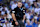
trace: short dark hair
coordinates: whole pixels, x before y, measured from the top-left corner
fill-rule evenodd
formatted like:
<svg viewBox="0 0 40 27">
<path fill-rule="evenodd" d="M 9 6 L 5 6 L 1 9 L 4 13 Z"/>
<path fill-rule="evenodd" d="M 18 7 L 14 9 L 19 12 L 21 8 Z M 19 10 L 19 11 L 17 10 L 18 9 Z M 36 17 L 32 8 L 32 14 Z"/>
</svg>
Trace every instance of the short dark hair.
<svg viewBox="0 0 40 27">
<path fill-rule="evenodd" d="M 21 3 L 23 2 L 19 1 L 17 1 Z"/>
</svg>

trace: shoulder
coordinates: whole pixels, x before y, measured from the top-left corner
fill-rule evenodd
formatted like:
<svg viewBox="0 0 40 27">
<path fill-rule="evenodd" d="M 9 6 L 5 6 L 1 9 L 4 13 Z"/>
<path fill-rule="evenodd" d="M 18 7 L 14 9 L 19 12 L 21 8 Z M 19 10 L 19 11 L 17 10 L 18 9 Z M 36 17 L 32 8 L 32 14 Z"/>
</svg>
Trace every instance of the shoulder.
<svg viewBox="0 0 40 27">
<path fill-rule="evenodd" d="M 17 7 L 12 10 L 13 11 L 17 10 L 17 9 Z"/>
<path fill-rule="evenodd" d="M 11 10 L 11 13 L 15 13 L 13 12 L 17 11 L 17 7 L 15 8 L 13 9 L 15 10 Z"/>
</svg>

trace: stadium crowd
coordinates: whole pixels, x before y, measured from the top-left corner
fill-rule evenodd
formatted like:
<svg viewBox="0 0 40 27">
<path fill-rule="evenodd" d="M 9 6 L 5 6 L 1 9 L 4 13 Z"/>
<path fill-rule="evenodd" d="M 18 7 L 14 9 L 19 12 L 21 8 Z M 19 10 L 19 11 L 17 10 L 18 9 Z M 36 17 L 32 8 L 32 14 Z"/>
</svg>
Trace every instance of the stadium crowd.
<svg viewBox="0 0 40 27">
<path fill-rule="evenodd" d="M 11 15 L 11 11 L 15 9 L 14 8 L 18 7 L 17 6 L 17 2 L 20 1 L 22 2 L 23 6 L 22 6 L 25 10 L 25 18 L 26 18 L 24 22 L 25 26 L 26 27 L 40 27 L 40 0 L 0 0 L 0 27 L 12 27 L 12 22 L 13 20 Z"/>
</svg>

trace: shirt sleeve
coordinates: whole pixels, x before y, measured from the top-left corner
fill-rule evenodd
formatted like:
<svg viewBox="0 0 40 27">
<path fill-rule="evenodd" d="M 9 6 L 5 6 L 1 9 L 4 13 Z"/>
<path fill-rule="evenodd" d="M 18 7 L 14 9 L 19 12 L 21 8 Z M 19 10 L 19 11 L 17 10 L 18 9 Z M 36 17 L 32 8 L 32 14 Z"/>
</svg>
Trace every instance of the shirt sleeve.
<svg viewBox="0 0 40 27">
<path fill-rule="evenodd" d="M 16 9 L 15 9 L 10 12 L 15 14 Z"/>
</svg>

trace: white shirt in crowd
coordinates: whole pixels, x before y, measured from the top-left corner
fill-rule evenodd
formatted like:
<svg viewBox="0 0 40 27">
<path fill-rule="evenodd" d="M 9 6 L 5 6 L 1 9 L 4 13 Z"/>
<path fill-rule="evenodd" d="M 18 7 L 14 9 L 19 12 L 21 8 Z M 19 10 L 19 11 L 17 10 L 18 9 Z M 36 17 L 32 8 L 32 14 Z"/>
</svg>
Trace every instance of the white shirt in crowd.
<svg viewBox="0 0 40 27">
<path fill-rule="evenodd" d="M 40 8 L 35 8 L 34 12 L 35 12 L 39 14 L 40 10 Z"/>
<path fill-rule="evenodd" d="M 27 13 L 25 14 L 27 19 L 28 19 L 29 21 L 30 17 L 29 13 Z"/>
<path fill-rule="evenodd" d="M 37 19 L 39 17 L 35 16 L 34 15 L 34 19 Z"/>
<path fill-rule="evenodd" d="M 4 15 L 6 10 L 7 12 L 8 10 L 7 6 L 6 8 L 5 6 L 5 11 L 2 11 L 3 8 L 1 8 L 1 12 L 2 10 L 1 14 Z"/>
<path fill-rule="evenodd" d="M 25 0 L 22 0 L 22 2 L 25 2 Z"/>
<path fill-rule="evenodd" d="M 5 10 L 8 11 L 8 9 L 9 8 L 5 7 Z"/>
<path fill-rule="evenodd" d="M 30 3 L 33 4 L 33 1 L 36 1 L 34 0 L 29 0 Z"/>
<path fill-rule="evenodd" d="M 7 15 L 8 13 L 7 18 L 11 19 L 12 17 L 10 13 L 10 10 L 9 12 L 8 10 Z"/>
<path fill-rule="evenodd" d="M 40 27 L 40 24 L 37 26 Z"/>
<path fill-rule="evenodd" d="M 1 14 L 4 15 L 5 13 L 5 11 L 2 11 Z"/>
<path fill-rule="evenodd" d="M 2 11 L 3 7 L 1 5 L 0 8 L 1 6 L 0 11 Z"/>
<path fill-rule="evenodd" d="M 40 2 L 37 2 L 37 3 L 40 8 Z"/>
<path fill-rule="evenodd" d="M 8 13 L 7 18 L 11 19 L 13 17 L 9 14 Z"/>
<path fill-rule="evenodd" d="M 12 10 L 17 7 L 17 2 L 15 5 L 14 3 L 11 7 Z"/>
<path fill-rule="evenodd" d="M 1 5 L 0 11 L 4 10 L 3 9 L 3 7 Z M 8 8 L 6 7 L 5 6 L 5 10 L 8 11 Z"/>
<path fill-rule="evenodd" d="M 10 5 L 14 4 L 14 1 L 12 1 L 11 0 Z"/>
<path fill-rule="evenodd" d="M 5 7 L 5 11 L 9 12 L 7 11 L 9 11 L 7 7 Z"/>
</svg>

